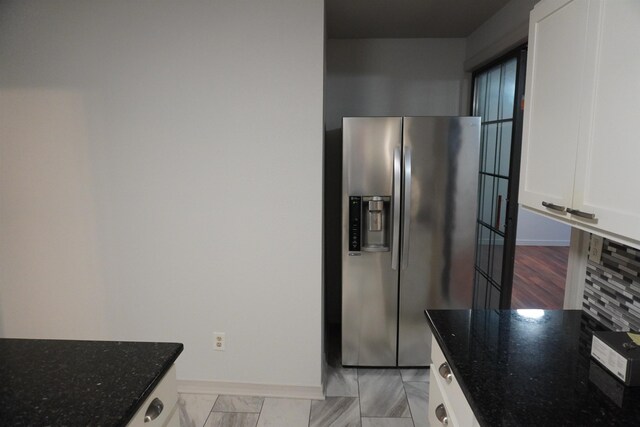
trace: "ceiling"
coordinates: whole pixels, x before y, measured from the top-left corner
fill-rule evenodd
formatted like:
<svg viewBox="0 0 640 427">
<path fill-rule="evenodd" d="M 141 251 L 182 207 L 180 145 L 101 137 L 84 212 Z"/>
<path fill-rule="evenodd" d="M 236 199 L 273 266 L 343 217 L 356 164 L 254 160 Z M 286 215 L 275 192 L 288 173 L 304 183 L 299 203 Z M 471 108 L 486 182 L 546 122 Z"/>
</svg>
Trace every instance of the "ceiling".
<svg viewBox="0 0 640 427">
<path fill-rule="evenodd" d="M 325 0 L 327 34 L 327 38 L 445 38 L 466 37 L 485 21 L 506 4 L 510 0 Z"/>
</svg>

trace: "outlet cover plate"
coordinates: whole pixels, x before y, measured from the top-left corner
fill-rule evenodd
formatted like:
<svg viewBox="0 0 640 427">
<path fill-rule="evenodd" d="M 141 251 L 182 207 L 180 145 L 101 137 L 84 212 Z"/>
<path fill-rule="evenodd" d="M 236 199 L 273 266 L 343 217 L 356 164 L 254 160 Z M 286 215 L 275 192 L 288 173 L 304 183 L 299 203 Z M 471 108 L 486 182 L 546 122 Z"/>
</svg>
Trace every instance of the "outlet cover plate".
<svg viewBox="0 0 640 427">
<path fill-rule="evenodd" d="M 603 237 L 593 234 L 592 233 L 589 248 L 589 260 L 596 263 L 600 263 L 602 253 L 603 243 Z"/>
<path fill-rule="evenodd" d="M 214 337 L 214 343 L 213 343 L 215 352 L 216 351 L 224 351 L 226 348 L 226 337 L 224 332 L 215 332 L 213 333 Z"/>
</svg>

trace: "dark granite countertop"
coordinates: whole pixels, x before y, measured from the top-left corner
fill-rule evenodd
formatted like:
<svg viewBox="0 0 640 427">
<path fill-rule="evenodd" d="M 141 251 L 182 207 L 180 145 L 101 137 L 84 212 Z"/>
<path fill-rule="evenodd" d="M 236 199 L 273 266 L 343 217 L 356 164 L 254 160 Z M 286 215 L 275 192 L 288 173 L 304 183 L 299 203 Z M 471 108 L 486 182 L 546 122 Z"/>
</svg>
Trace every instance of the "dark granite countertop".
<svg viewBox="0 0 640 427">
<path fill-rule="evenodd" d="M 640 387 L 626 387 L 589 358 L 593 330 L 607 329 L 581 310 L 546 310 L 540 319 L 532 319 L 521 315 L 515 310 L 427 310 L 426 314 L 432 330 L 480 425 L 485 426 L 623 426 L 640 425 Z"/>
<path fill-rule="evenodd" d="M 0 425 L 89 425 L 112 426 L 125 425 L 132 417 L 171 366 L 183 349 L 183 344 L 167 343 L 49 340 L 13 339 L 0 339 Z"/>
</svg>

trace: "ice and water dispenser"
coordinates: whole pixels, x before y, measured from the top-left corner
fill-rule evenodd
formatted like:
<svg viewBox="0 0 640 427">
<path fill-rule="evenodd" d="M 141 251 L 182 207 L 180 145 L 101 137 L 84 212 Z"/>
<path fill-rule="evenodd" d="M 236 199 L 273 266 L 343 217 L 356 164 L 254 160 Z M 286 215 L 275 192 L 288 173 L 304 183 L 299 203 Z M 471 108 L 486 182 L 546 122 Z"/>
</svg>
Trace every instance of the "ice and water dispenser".
<svg viewBox="0 0 640 427">
<path fill-rule="evenodd" d="M 390 202 L 391 198 L 388 196 L 349 196 L 349 251 L 354 252 L 360 251 L 371 252 L 381 252 L 390 250 L 389 240 L 390 240 L 389 226 L 390 222 Z"/>
</svg>

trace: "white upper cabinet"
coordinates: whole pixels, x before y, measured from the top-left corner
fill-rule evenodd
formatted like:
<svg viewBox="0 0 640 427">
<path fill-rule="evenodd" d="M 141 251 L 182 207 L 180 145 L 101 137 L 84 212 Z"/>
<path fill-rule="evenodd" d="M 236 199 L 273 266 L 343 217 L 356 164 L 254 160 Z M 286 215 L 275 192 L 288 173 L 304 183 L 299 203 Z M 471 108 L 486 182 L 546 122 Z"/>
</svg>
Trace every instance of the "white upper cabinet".
<svg viewBox="0 0 640 427">
<path fill-rule="evenodd" d="M 582 93 L 582 78 L 586 53 L 586 32 L 588 5 L 585 1 L 575 0 L 561 7 L 564 2 L 551 1 L 538 4 L 531 13 L 525 97 L 525 110 L 519 203 L 544 211 L 543 202 L 562 207 L 562 209 L 549 209 L 551 213 L 566 216 L 565 208 L 572 205 L 573 184 L 580 118 L 580 100 Z"/>
<path fill-rule="evenodd" d="M 520 204 L 584 229 L 640 248 L 640 191 L 635 190 L 636 168 L 640 166 L 640 61 L 637 44 L 640 39 L 640 0 L 543 0 L 531 11 L 520 188 Z"/>
<path fill-rule="evenodd" d="M 640 241 L 640 189 L 637 184 L 640 162 L 640 0 L 607 0 L 598 2 L 599 28 L 594 32 L 595 60 L 587 66 L 594 71 L 594 83 L 589 87 L 590 107 L 581 132 L 583 142 L 577 156 L 573 207 L 579 210 L 595 214 L 596 221 L 593 226 L 617 235 Z"/>
</svg>

